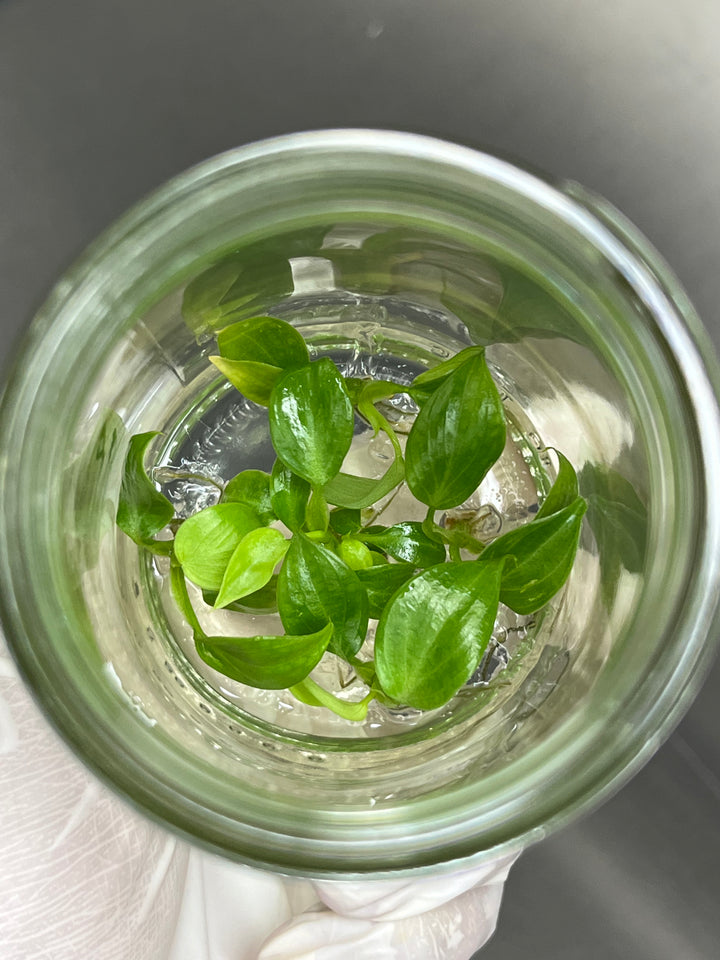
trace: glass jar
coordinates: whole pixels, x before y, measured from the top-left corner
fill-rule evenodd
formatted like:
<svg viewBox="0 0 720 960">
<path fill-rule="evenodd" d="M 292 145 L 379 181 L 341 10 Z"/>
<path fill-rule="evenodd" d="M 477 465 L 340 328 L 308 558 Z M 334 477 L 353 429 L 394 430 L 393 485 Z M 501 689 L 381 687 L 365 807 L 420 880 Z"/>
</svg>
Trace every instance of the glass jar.
<svg viewBox="0 0 720 960">
<path fill-rule="evenodd" d="M 425 137 L 389 132 L 342 130 L 293 135 L 230 151 L 181 175 L 134 208 L 92 245 L 53 290 L 22 344 L 3 397 L 0 546 L 3 624 L 24 676 L 50 719 L 83 760 L 133 804 L 198 843 L 246 863 L 290 874 L 342 877 L 419 873 L 496 856 L 538 839 L 610 795 L 648 759 L 687 708 L 709 663 L 718 624 L 720 425 L 715 361 L 706 335 L 677 282 L 655 251 L 616 210 L 572 183 L 552 184 L 496 158 Z M 232 309 L 234 316 L 281 315 L 302 329 L 314 353 L 411 373 L 472 343 L 482 343 L 507 404 L 514 447 L 535 492 L 503 507 L 506 523 L 513 508 L 529 517 L 552 472 L 551 446 L 562 450 L 575 465 L 589 506 L 575 568 L 565 589 L 536 620 L 519 626 L 506 669 L 463 690 L 448 709 L 427 716 L 395 717 L 392 729 L 316 728 L 276 704 L 250 703 L 201 670 L 188 645 L 182 620 L 167 603 L 163 570 L 115 529 L 114 517 L 128 435 L 158 429 L 153 455 L 161 465 L 218 436 L 207 427 L 218 410 L 234 402 L 207 362 L 215 332 Z M 211 267 L 215 293 L 198 296 L 192 280 Z M 255 455 L 251 430 L 233 456 Z"/>
</svg>

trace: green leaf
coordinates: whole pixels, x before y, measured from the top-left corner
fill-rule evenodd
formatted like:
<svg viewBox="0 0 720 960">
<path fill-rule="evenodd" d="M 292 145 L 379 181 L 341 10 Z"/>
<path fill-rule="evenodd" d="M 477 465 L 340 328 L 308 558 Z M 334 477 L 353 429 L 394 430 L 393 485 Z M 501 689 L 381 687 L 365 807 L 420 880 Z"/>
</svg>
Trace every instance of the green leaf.
<svg viewBox="0 0 720 960">
<path fill-rule="evenodd" d="M 260 405 L 268 406 L 273 388 L 285 372 L 281 368 L 258 362 L 241 360 L 229 360 L 219 356 L 210 356 L 209 359 L 237 390 L 249 399 Z"/>
<path fill-rule="evenodd" d="M 306 507 L 305 525 L 308 531 L 325 533 L 328 529 L 329 521 L 329 512 L 327 503 L 321 490 L 316 488 L 312 493 L 310 501 Z"/>
<path fill-rule="evenodd" d="M 470 496 L 502 453 L 506 438 L 505 416 L 499 394 L 485 362 L 483 352 L 479 350 L 470 356 L 442 382 L 419 412 L 408 437 L 406 448 L 406 479 L 412 493 L 422 502 L 436 509 L 446 509 L 460 504 Z"/>
<path fill-rule="evenodd" d="M 417 574 L 417 569 L 410 563 L 391 563 L 390 564 L 374 565 L 370 568 L 357 570 L 356 575 L 366 590 L 368 598 L 368 609 L 369 617 L 379 619 L 389 601 L 400 588 Z"/>
<path fill-rule="evenodd" d="M 520 614 L 529 614 L 543 607 L 565 583 L 572 568 L 577 548 L 583 516 L 587 508 L 586 500 L 578 497 L 573 503 L 548 517 L 537 519 L 505 534 L 486 547 L 476 563 L 480 565 L 505 558 L 507 562 L 503 574 L 500 598 L 503 603 Z"/>
<path fill-rule="evenodd" d="M 284 375 L 272 391 L 269 407 L 271 439 L 277 454 L 290 469 L 316 487 L 323 487 L 339 470 L 352 442 L 354 426 L 353 408 L 340 374 L 331 359 L 323 358 Z"/>
<path fill-rule="evenodd" d="M 245 535 L 262 525 L 254 511 L 243 503 L 227 503 L 207 507 L 183 522 L 175 537 L 175 553 L 187 578 L 203 589 L 219 591 L 222 583 L 226 568 L 236 548 Z"/>
<path fill-rule="evenodd" d="M 578 478 L 572 465 L 561 452 L 555 449 L 559 464 L 557 476 L 547 496 L 536 515 L 535 520 L 549 516 L 567 507 L 578 498 Z"/>
<path fill-rule="evenodd" d="M 362 527 L 361 509 L 343 508 L 331 510 L 329 518 L 329 527 L 336 533 L 341 536 L 357 532 Z"/>
<path fill-rule="evenodd" d="M 196 639 L 196 648 L 199 655 L 209 666 L 232 679 L 248 685 L 265 689 L 283 689 L 298 683 L 306 677 L 322 658 L 332 634 L 332 624 L 326 624 L 318 631 L 309 635 L 297 636 L 292 635 L 243 637 L 209 637 Z"/>
<path fill-rule="evenodd" d="M 152 546 L 156 543 L 151 539 L 170 522 L 174 515 L 174 507 L 156 488 L 145 471 L 144 462 L 145 453 L 152 439 L 159 435 L 156 430 L 132 436 L 126 458 L 116 517 L 117 524 L 133 541 L 142 546 Z"/>
<path fill-rule="evenodd" d="M 275 568 L 285 555 L 290 544 L 279 530 L 263 527 L 249 532 L 240 542 L 229 560 L 217 598 L 214 604 L 215 608 L 221 608 L 260 589 L 268 583 L 273 574 Z"/>
<path fill-rule="evenodd" d="M 301 682 L 290 687 L 290 692 L 300 701 L 310 706 L 327 708 L 344 719 L 355 722 L 363 722 L 366 718 L 369 704 L 374 697 L 374 692 L 370 691 L 366 697 L 360 701 L 354 702 L 343 701 L 322 687 L 308 676 Z"/>
<path fill-rule="evenodd" d="M 419 709 L 434 709 L 446 703 L 469 678 L 479 662 L 491 636 L 497 611 L 503 560 L 485 565 L 475 562 L 445 563 L 429 569 L 401 587 L 386 607 L 378 623 L 375 645 L 375 663 L 378 678 L 384 691 L 394 699 Z"/>
<path fill-rule="evenodd" d="M 276 517 L 272 506 L 270 484 L 271 479 L 270 474 L 264 471 L 253 469 L 249 469 L 241 472 L 228 482 L 223 492 L 221 501 L 243 503 L 251 508 L 257 515 L 261 522 L 269 525 Z"/>
<path fill-rule="evenodd" d="M 407 393 L 421 405 L 425 403 L 434 392 L 441 386 L 443 382 L 469 358 L 473 356 L 484 356 L 484 347 L 474 346 L 463 349 L 453 356 L 415 377 L 410 387 L 404 388 Z"/>
<path fill-rule="evenodd" d="M 407 521 L 388 527 L 369 527 L 355 534 L 355 539 L 379 549 L 396 559 L 410 563 L 417 567 L 428 567 L 443 562 L 446 558 L 445 546 L 426 535 L 421 522 Z"/>
<path fill-rule="evenodd" d="M 302 336 L 289 322 L 273 317 L 262 316 L 248 318 L 224 328 L 218 335 L 218 347 L 220 355 L 227 360 L 240 361 L 250 361 L 279 368 L 285 371 L 306 365 L 310 360 L 306 344 Z"/>
<path fill-rule="evenodd" d="M 328 502 L 349 509 L 361 509 L 370 506 L 387 495 L 404 480 L 404 462 L 396 456 L 391 465 L 382 477 L 375 479 L 340 473 L 324 487 L 324 494 Z"/>
<path fill-rule="evenodd" d="M 362 389 L 356 391 L 358 410 L 372 426 L 376 436 L 379 431 L 385 432 L 391 442 L 394 452 L 393 462 L 383 476 L 376 479 L 362 477 L 341 473 L 334 477 L 326 486 L 324 492 L 326 498 L 331 504 L 350 509 L 361 509 L 369 506 L 388 494 L 404 480 L 405 470 L 401 447 L 394 431 L 388 422 L 375 408 L 373 404 L 379 400 L 398 393 L 398 385 L 389 381 L 361 381 L 363 385 Z"/>
<path fill-rule="evenodd" d="M 277 612 L 277 575 L 273 574 L 268 582 L 262 587 L 238 600 L 227 605 L 225 609 L 252 615 L 268 615 Z M 218 595 L 216 591 L 204 590 L 203 595 L 203 601 L 210 606 L 214 606 Z"/>
<path fill-rule="evenodd" d="M 172 556 L 170 562 L 170 584 L 173 597 L 180 611 L 192 629 L 194 639 L 205 638 L 205 633 L 196 615 L 189 596 L 185 576 L 183 570 L 175 556 Z"/>
<path fill-rule="evenodd" d="M 373 557 L 371 551 L 362 543 L 357 540 L 345 539 L 340 542 L 337 549 L 338 555 L 352 570 L 357 571 L 372 567 L 373 563 Z"/>
<path fill-rule="evenodd" d="M 296 534 L 293 538 L 278 579 L 278 609 L 285 629 L 294 633 L 310 633 L 329 621 L 334 626 L 334 635 L 329 647 L 330 651 L 347 659 L 359 650 L 366 636 L 368 620 L 368 602 L 364 588 L 353 571 L 338 557 L 301 534 Z"/>
<path fill-rule="evenodd" d="M 308 482 L 294 473 L 278 458 L 273 466 L 270 485 L 271 503 L 273 510 L 280 521 L 293 532 L 299 531 L 305 523 L 306 510 L 311 487 Z"/>
</svg>

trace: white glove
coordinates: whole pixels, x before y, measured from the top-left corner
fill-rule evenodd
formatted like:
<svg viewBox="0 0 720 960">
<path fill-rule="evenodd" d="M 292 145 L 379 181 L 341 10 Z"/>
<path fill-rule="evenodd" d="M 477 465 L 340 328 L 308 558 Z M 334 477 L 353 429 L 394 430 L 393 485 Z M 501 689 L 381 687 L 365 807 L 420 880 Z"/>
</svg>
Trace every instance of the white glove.
<svg viewBox="0 0 720 960">
<path fill-rule="evenodd" d="M 92 778 L 48 726 L 20 682 L 0 636 L 0 940 L 3 960 L 220 960 L 376 960 L 466 960 L 491 936 L 496 924 L 504 880 L 515 856 L 451 875 L 398 881 L 329 882 L 293 880 L 243 867 L 191 848 L 137 814 Z"/>
</svg>

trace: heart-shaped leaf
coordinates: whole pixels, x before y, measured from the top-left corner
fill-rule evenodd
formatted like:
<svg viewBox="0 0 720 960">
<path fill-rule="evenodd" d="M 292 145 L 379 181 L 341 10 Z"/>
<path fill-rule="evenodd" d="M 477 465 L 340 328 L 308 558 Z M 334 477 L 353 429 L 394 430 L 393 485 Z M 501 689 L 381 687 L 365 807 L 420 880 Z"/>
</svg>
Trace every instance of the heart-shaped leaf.
<svg viewBox="0 0 720 960">
<path fill-rule="evenodd" d="M 230 678 L 248 685 L 265 689 L 284 689 L 302 681 L 319 662 L 325 651 L 334 630 L 329 622 L 313 634 L 298 636 L 293 635 L 242 637 L 204 637 L 196 639 L 196 649 L 201 658 L 210 666 Z"/>
<path fill-rule="evenodd" d="M 406 449 L 406 479 L 411 491 L 419 500 L 435 509 L 446 509 L 460 504 L 473 493 L 502 452 L 506 438 L 505 416 L 499 394 L 488 369 L 481 348 L 477 348 L 464 362 L 447 376 L 421 409 L 409 434 Z"/>
<path fill-rule="evenodd" d="M 537 519 L 501 536 L 485 549 L 476 563 L 481 566 L 485 563 L 505 559 L 500 596 L 502 602 L 519 614 L 530 614 L 544 606 L 564 584 L 570 574 L 576 553 L 583 517 L 588 505 L 582 498 L 577 498 L 573 503 L 548 517 Z"/>
<path fill-rule="evenodd" d="M 241 540 L 251 531 L 263 525 L 254 511 L 243 503 L 227 503 L 207 507 L 183 522 L 175 537 L 175 554 L 183 569 L 185 576 L 202 589 L 219 591 L 230 559 Z"/>
<path fill-rule="evenodd" d="M 215 608 L 221 608 L 259 590 L 268 583 L 277 565 L 286 554 L 289 544 L 281 532 L 272 528 L 263 527 L 251 531 L 243 537 L 229 560 L 218 595 L 214 604 Z"/>
<path fill-rule="evenodd" d="M 270 487 L 271 505 L 278 519 L 290 530 L 294 532 L 299 531 L 304 525 L 308 500 L 311 489 L 310 484 L 304 479 L 293 473 L 279 458 L 272 468 Z"/>
<path fill-rule="evenodd" d="M 475 562 L 445 563 L 429 569 L 401 587 L 384 610 L 378 624 L 375 642 L 375 662 L 378 678 L 384 692 L 396 700 L 419 709 L 434 709 L 446 703 L 469 678 L 477 666 L 491 637 L 498 606 L 503 560 L 485 565 Z"/>
<path fill-rule="evenodd" d="M 327 622 L 333 623 L 334 635 L 329 650 L 347 659 L 359 650 L 366 636 L 368 620 L 368 603 L 365 591 L 355 573 L 338 557 L 301 534 L 296 534 L 293 538 L 278 579 L 278 609 L 285 629 L 294 633 L 311 633 Z"/>
<path fill-rule="evenodd" d="M 316 487 L 323 487 L 338 471 L 351 445 L 354 427 L 353 408 L 342 378 L 333 362 L 326 357 L 284 375 L 272 391 L 269 406 L 271 440 L 279 458 L 295 473 Z"/>
<path fill-rule="evenodd" d="M 139 545 L 150 546 L 154 544 L 153 537 L 170 522 L 174 515 L 174 507 L 157 489 L 146 473 L 144 465 L 145 453 L 152 439 L 159 435 L 156 430 L 132 436 L 126 458 L 116 518 L 117 525 L 134 541 Z"/>
</svg>

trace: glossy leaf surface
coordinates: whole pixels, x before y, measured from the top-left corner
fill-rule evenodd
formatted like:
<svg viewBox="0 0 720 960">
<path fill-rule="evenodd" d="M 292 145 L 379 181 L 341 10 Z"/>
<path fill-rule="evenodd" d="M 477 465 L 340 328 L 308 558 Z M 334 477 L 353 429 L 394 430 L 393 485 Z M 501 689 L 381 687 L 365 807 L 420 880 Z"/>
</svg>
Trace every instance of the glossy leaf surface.
<svg viewBox="0 0 720 960">
<path fill-rule="evenodd" d="M 379 478 L 368 478 L 341 473 L 334 477 L 326 486 L 324 492 L 326 499 L 332 504 L 349 509 L 361 509 L 372 505 L 395 489 L 404 479 L 405 469 L 402 451 L 397 436 L 388 422 L 374 407 L 374 402 L 392 395 L 398 392 L 398 385 L 388 381 L 357 381 L 363 384 L 362 388 L 356 388 L 355 394 L 358 410 L 372 426 L 375 434 L 382 431 L 388 436 L 393 447 L 394 459 L 386 472 Z"/>
<path fill-rule="evenodd" d="M 279 520 L 293 532 L 299 531 L 305 522 L 306 510 L 311 487 L 307 481 L 293 473 L 282 461 L 277 459 L 272 469 L 270 485 L 270 494 L 272 508 Z"/>
<path fill-rule="evenodd" d="M 388 527 L 370 527 L 353 535 L 356 539 L 380 549 L 397 560 L 410 563 L 417 567 L 428 567 L 443 562 L 446 558 L 445 546 L 426 534 L 420 521 L 407 521 Z"/>
<path fill-rule="evenodd" d="M 416 376 L 409 388 L 405 388 L 416 401 L 421 404 L 425 403 L 434 392 L 441 386 L 443 382 L 469 358 L 475 355 L 484 356 L 484 347 L 475 346 L 463 349 L 457 354 Z"/>
<path fill-rule="evenodd" d="M 323 358 L 284 375 L 272 391 L 269 408 L 271 438 L 277 455 L 295 473 L 316 487 L 322 487 L 337 474 L 350 447 L 354 428 L 353 408 L 340 374 L 331 359 Z"/>
<path fill-rule="evenodd" d="M 579 497 L 573 503 L 548 517 L 537 519 L 501 536 L 487 547 L 476 562 L 480 565 L 501 559 L 506 559 L 500 596 L 502 602 L 518 613 L 529 614 L 543 607 L 565 583 L 571 571 L 576 553 L 583 517 L 588 505 Z"/>
<path fill-rule="evenodd" d="M 321 625 L 330 622 L 335 629 L 329 649 L 347 659 L 359 650 L 366 636 L 368 620 L 368 601 L 364 588 L 355 573 L 338 557 L 301 534 L 297 534 L 293 538 L 278 579 L 278 608 L 284 628 L 293 633 L 309 633 L 319 629 Z"/>
<path fill-rule="evenodd" d="M 446 703 L 468 679 L 478 664 L 491 636 L 497 612 L 503 561 L 481 564 L 474 562 L 445 563 L 429 569 L 401 587 L 384 610 L 377 627 L 375 646 L 375 666 L 383 691 L 396 700 L 419 709 L 434 709 Z"/>
<path fill-rule="evenodd" d="M 421 409 L 409 434 L 406 449 L 406 478 L 411 491 L 422 502 L 436 509 L 446 509 L 460 504 L 470 496 L 502 453 L 506 438 L 505 416 L 499 394 L 481 352 L 471 354 L 457 369 L 450 373 Z"/>
<path fill-rule="evenodd" d="M 332 634 L 332 624 L 327 624 L 319 630 L 309 635 L 297 636 L 293 635 L 242 637 L 204 637 L 196 639 L 196 649 L 201 658 L 212 668 L 233 679 L 248 685 L 265 689 L 282 689 L 302 681 L 318 663 L 326 649 Z"/>
</svg>

